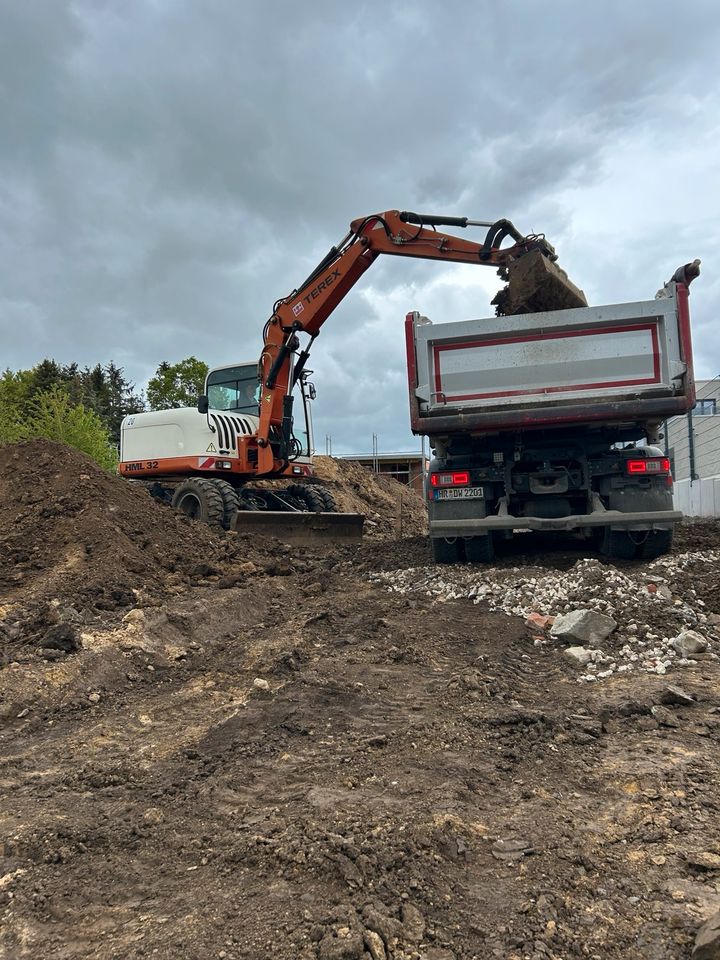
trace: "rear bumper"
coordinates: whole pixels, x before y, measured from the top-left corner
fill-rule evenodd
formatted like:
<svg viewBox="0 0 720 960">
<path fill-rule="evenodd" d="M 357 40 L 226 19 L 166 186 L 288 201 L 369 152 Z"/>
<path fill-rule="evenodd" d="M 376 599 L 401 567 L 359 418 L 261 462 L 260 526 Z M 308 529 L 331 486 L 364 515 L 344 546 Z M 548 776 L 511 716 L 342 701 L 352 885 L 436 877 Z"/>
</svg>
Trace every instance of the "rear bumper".
<svg viewBox="0 0 720 960">
<path fill-rule="evenodd" d="M 429 532 L 431 537 L 453 538 L 481 535 L 493 530 L 514 530 L 569 531 L 591 527 L 608 527 L 618 529 L 670 529 L 673 524 L 682 520 L 683 512 L 674 510 L 658 511 L 622 512 L 615 510 L 606 510 L 591 513 L 558 518 L 514 517 L 508 515 L 500 516 L 496 515 L 482 518 L 447 520 L 429 520 Z"/>
</svg>

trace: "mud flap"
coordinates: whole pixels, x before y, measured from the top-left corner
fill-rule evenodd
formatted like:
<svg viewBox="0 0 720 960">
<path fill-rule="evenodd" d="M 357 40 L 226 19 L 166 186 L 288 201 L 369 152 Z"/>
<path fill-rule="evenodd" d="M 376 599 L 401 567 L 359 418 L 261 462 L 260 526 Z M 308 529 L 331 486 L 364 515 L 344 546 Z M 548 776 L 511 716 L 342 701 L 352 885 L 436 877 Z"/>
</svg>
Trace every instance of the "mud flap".
<svg viewBox="0 0 720 960">
<path fill-rule="evenodd" d="M 332 542 L 358 540 L 362 538 L 364 515 L 349 513 L 328 513 L 269 511 L 238 511 L 230 527 L 240 533 L 249 533 L 263 537 L 273 537 L 291 543 Z"/>
</svg>

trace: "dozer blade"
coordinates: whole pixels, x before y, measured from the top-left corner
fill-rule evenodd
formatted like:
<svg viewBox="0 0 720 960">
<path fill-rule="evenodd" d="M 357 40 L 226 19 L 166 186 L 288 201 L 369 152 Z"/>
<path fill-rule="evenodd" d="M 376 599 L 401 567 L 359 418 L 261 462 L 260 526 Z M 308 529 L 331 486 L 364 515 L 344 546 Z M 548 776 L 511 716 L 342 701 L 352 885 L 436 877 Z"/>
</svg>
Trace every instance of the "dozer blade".
<svg viewBox="0 0 720 960">
<path fill-rule="evenodd" d="M 497 306 L 497 316 L 550 311 L 588 306 L 584 292 L 574 285 L 563 270 L 536 249 L 513 262 L 508 266 L 509 281 L 506 287 L 497 294 L 492 303 Z"/>
<path fill-rule="evenodd" d="M 241 533 L 250 533 L 260 536 L 269 536 L 293 543 L 332 542 L 358 540 L 362 538 L 364 519 L 362 514 L 270 511 L 237 511 L 231 527 Z"/>
</svg>

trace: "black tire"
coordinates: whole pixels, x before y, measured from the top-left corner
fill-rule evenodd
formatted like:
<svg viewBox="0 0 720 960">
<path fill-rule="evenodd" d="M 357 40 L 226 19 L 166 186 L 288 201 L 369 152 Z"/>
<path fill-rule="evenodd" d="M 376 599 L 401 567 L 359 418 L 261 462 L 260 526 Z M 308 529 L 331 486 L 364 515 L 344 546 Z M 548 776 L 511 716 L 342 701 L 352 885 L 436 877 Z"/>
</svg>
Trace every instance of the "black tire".
<svg viewBox="0 0 720 960">
<path fill-rule="evenodd" d="M 228 481 L 217 478 L 212 480 L 218 490 L 223 500 L 224 513 L 223 518 L 223 529 L 229 530 L 235 515 L 239 509 L 238 502 L 238 493 Z"/>
<path fill-rule="evenodd" d="M 623 560 L 631 560 L 635 559 L 638 548 L 638 544 L 631 531 L 623 530 L 613 530 L 610 528 L 605 528 L 600 550 L 603 555 Z"/>
<path fill-rule="evenodd" d="M 325 511 L 325 500 L 321 495 L 318 487 L 301 484 L 295 484 L 288 487 L 288 494 L 305 506 L 307 512 L 312 512 L 319 513 Z"/>
<path fill-rule="evenodd" d="M 172 506 L 192 518 L 220 528 L 223 527 L 225 508 L 222 494 L 212 479 L 192 477 L 184 481 L 175 488 L 172 499 Z"/>
<path fill-rule="evenodd" d="M 448 564 L 457 563 L 461 561 L 460 550 L 460 540 L 456 539 L 451 541 L 443 538 L 436 538 L 430 537 L 431 556 L 434 562 L 441 564 Z"/>
<path fill-rule="evenodd" d="M 464 539 L 465 551 L 467 561 L 471 563 L 490 563 L 494 558 L 494 544 L 492 533 Z"/>
<path fill-rule="evenodd" d="M 333 495 L 328 489 L 322 486 L 316 486 L 312 488 L 318 493 L 324 504 L 324 512 L 329 512 L 334 513 L 338 512 L 338 507 Z"/>
<path fill-rule="evenodd" d="M 639 545 L 637 551 L 637 557 L 646 560 L 651 560 L 670 552 L 672 547 L 673 535 L 672 529 L 668 530 L 660 530 L 650 531 L 645 542 Z"/>
</svg>

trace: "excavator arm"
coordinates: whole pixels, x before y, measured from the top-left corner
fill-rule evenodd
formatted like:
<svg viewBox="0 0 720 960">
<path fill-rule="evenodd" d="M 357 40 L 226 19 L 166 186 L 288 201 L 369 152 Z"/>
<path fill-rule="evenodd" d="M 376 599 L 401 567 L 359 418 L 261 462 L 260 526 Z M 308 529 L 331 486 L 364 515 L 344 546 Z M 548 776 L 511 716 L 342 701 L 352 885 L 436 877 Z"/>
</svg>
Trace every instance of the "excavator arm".
<svg viewBox="0 0 720 960">
<path fill-rule="evenodd" d="M 276 302 L 264 330 L 264 344 L 259 363 L 260 393 L 260 419 L 258 431 L 258 474 L 268 474 L 282 469 L 293 455 L 292 418 L 292 390 L 306 364 L 311 346 L 323 324 L 363 274 L 381 254 L 460 263 L 473 263 L 497 268 L 509 285 L 493 302 L 498 304 L 498 312 L 521 312 L 586 305 L 584 296 L 553 263 L 557 259 L 554 249 L 542 235 L 522 236 L 508 219 L 492 223 L 455 217 L 445 217 L 395 211 L 388 211 L 353 220 L 349 231 L 339 244 L 333 247 L 303 283 L 288 296 Z M 486 228 L 485 240 L 479 243 L 438 231 L 439 226 L 461 227 L 477 226 Z M 524 258 L 522 272 L 517 274 L 522 293 L 513 290 L 514 271 Z M 299 334 L 306 334 L 311 338 L 301 352 Z M 513 241 L 512 245 L 500 248 L 507 237 Z"/>
</svg>

